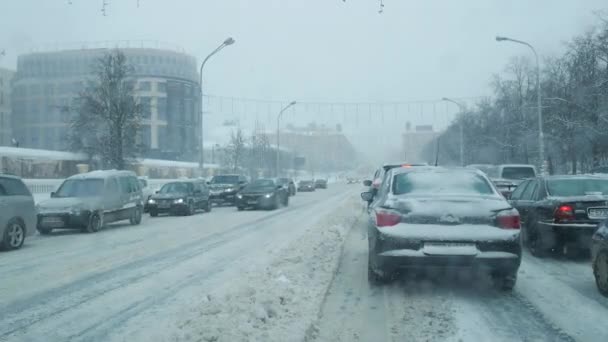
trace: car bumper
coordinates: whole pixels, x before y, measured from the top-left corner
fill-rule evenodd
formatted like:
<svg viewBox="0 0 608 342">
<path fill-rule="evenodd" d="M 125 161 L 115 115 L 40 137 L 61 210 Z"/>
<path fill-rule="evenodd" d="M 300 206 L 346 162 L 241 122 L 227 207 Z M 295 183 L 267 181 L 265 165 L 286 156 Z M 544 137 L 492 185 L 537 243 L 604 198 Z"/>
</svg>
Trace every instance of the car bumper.
<svg viewBox="0 0 608 342">
<path fill-rule="evenodd" d="M 150 212 L 151 211 L 159 213 L 174 213 L 186 211 L 188 207 L 186 203 L 175 203 L 168 206 L 163 206 L 159 207 L 158 204 L 148 204 L 148 208 Z"/>
<path fill-rule="evenodd" d="M 591 246 L 592 237 L 597 230 L 600 223 L 561 223 L 539 222 L 537 227 L 538 227 L 540 233 L 543 234 L 543 242 L 549 245 L 553 246 L 559 243 L 563 245 L 574 245 L 580 247 L 587 248 Z"/>
<path fill-rule="evenodd" d="M 91 211 L 84 210 L 78 213 L 43 213 L 37 215 L 37 228 L 52 229 L 79 229 L 88 225 L 89 220 Z"/>
<path fill-rule="evenodd" d="M 214 194 L 210 194 L 209 199 L 211 202 L 219 204 L 225 203 L 229 203 L 234 204 L 236 200 L 236 192 L 232 192 L 228 193 L 224 192 L 225 193 Z"/>
<path fill-rule="evenodd" d="M 251 197 L 236 198 L 235 203 L 237 207 L 244 208 L 269 208 L 273 207 L 276 202 L 275 197 L 273 196 L 269 198 L 262 196 L 253 198 Z"/>
</svg>

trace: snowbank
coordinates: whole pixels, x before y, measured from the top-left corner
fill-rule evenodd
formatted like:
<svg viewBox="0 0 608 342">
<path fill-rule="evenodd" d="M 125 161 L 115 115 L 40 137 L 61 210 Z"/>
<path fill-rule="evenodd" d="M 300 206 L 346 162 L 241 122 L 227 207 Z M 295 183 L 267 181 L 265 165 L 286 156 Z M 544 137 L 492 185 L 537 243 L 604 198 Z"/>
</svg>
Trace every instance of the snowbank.
<svg viewBox="0 0 608 342">
<path fill-rule="evenodd" d="M 315 334 L 314 329 L 308 329 L 316 319 L 325 294 L 337 267 L 347 233 L 356 220 L 361 211 L 357 205 L 358 201 L 353 198 L 305 231 L 303 235 L 296 239 L 286 248 L 280 250 L 270 264 L 249 269 L 235 282 L 224 287 L 220 292 L 204 294 L 195 312 L 188 315 L 190 319 L 179 326 L 178 331 L 173 337 L 173 341 L 202 341 L 206 342 L 241 341 L 301 341 Z"/>
</svg>

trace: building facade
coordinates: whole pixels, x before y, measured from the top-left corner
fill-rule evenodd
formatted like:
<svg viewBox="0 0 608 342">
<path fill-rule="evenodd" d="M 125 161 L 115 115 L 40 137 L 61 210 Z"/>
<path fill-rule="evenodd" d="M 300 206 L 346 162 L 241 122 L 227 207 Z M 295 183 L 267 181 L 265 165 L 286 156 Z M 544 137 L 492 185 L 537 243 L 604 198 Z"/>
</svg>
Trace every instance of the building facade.
<svg viewBox="0 0 608 342">
<path fill-rule="evenodd" d="M 425 147 L 439 136 L 439 133 L 434 130 L 432 125 L 421 125 L 415 126 L 413 131 L 410 124 L 406 124 L 406 131 L 403 135 L 403 156 L 405 161 L 412 162 L 426 162 L 426 157 L 423 153 Z"/>
<path fill-rule="evenodd" d="M 14 75 L 14 71 L 0 67 L 0 146 L 7 146 L 11 144 L 12 137 L 11 112 L 11 81 Z"/>
<path fill-rule="evenodd" d="M 176 51 L 142 47 L 142 48 L 120 48 L 127 58 L 127 63 L 132 66 L 136 92 L 143 109 L 141 136 L 145 156 L 164 159 L 197 160 L 200 112 L 200 92 L 196 62 L 194 57 Z M 113 50 L 108 48 L 80 49 L 33 53 L 18 56 L 17 70 L 13 82 L 13 100 L 12 122 L 13 134 L 23 147 L 65 150 L 69 148 L 67 139 L 69 126 L 73 112 L 73 101 L 84 88 L 89 81 L 94 79 L 93 69 L 97 60 Z"/>
</svg>

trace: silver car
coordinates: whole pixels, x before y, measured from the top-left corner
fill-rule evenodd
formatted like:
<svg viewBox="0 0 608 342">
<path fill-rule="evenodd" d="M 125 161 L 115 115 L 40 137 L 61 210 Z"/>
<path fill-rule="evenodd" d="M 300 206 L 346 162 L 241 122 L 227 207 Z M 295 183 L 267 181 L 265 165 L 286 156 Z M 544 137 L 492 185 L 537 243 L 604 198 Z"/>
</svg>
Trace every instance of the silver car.
<svg viewBox="0 0 608 342">
<path fill-rule="evenodd" d="M 27 236 L 31 235 L 35 231 L 36 223 L 36 213 L 34 200 L 30 192 L 20 178 L 15 176 L 0 174 L 0 248 L 6 250 L 12 250 L 21 248 Z"/>
<path fill-rule="evenodd" d="M 134 173 L 129 171 L 106 170 L 108 171 L 93 171 L 88 173 L 71 176 L 65 180 L 56 192 L 51 193 L 51 198 L 40 203 L 37 207 L 38 214 L 37 229 L 43 235 L 51 233 L 53 229 L 77 229 L 91 233 L 96 232 L 108 223 L 124 220 L 128 220 L 133 225 L 137 225 L 141 222 L 143 210 L 143 197 L 141 187 Z"/>
</svg>

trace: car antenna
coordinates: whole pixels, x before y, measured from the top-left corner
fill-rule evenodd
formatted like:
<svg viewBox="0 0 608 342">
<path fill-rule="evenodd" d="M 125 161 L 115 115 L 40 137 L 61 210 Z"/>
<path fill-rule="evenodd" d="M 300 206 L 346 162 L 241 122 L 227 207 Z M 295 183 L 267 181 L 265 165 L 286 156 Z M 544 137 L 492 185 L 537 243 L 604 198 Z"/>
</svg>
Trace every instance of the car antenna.
<svg viewBox="0 0 608 342">
<path fill-rule="evenodd" d="M 435 166 L 438 166 L 439 154 L 440 138 L 441 137 L 437 137 L 436 148 L 435 162 Z"/>
</svg>

